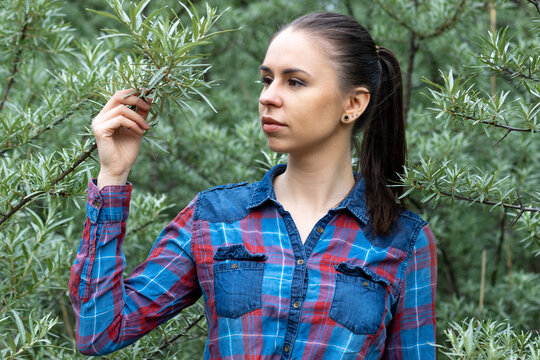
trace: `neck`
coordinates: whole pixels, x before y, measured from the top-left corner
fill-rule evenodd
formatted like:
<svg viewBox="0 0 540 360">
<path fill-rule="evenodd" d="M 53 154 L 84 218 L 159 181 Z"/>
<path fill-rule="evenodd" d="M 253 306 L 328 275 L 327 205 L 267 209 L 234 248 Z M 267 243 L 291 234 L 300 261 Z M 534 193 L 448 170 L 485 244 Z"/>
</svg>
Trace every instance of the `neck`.
<svg viewBox="0 0 540 360">
<path fill-rule="evenodd" d="M 347 195 L 354 186 L 355 181 L 351 167 L 350 149 L 346 148 L 339 151 L 311 153 L 306 155 L 297 155 L 289 154 L 287 168 L 283 174 L 274 179 L 274 183 L 277 199 L 285 208 L 301 206 L 309 211 L 320 213 L 325 212 L 339 204 Z"/>
</svg>

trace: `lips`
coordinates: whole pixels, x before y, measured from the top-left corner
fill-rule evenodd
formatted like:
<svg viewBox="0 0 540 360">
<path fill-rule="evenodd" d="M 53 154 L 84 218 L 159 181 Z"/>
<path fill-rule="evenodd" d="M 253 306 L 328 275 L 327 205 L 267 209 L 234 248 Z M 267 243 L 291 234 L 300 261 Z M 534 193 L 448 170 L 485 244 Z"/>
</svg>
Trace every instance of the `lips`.
<svg viewBox="0 0 540 360">
<path fill-rule="evenodd" d="M 265 133 L 269 133 L 278 131 L 283 128 L 287 126 L 286 125 L 268 116 L 263 116 L 261 119 L 262 126 L 263 130 Z"/>
</svg>

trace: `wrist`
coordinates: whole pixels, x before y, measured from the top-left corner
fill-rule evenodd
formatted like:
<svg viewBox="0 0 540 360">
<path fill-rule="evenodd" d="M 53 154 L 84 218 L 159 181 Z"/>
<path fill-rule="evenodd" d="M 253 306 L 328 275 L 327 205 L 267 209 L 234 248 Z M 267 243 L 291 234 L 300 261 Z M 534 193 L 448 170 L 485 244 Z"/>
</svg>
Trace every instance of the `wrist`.
<svg viewBox="0 0 540 360">
<path fill-rule="evenodd" d="M 97 178 L 97 185 L 99 190 L 106 186 L 113 185 L 126 185 L 126 184 L 128 177 L 129 172 L 124 173 L 120 174 L 111 174 L 105 171 L 102 170 L 101 169 Z"/>
</svg>

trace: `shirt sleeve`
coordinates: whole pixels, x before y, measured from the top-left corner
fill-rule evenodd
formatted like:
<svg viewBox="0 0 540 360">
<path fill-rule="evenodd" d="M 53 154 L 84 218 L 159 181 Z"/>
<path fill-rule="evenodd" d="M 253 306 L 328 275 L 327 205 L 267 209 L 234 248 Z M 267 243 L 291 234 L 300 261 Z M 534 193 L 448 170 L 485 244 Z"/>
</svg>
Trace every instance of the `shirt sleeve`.
<svg viewBox="0 0 540 360">
<path fill-rule="evenodd" d="M 88 187 L 87 214 L 83 234 L 72 269 L 69 283 L 70 297 L 76 317 L 76 339 L 78 350 L 87 355 L 101 355 L 120 349 L 130 344 L 198 299 L 201 294 L 191 250 L 191 238 L 196 198 L 168 224 L 159 235 L 146 260 L 134 269 L 127 279 L 123 280 L 123 272 L 125 265 L 125 258 L 121 248 L 124 239 L 131 195 L 132 185 L 114 186 L 106 186 L 100 192 L 93 179 Z"/>
<path fill-rule="evenodd" d="M 383 358 L 388 360 L 417 359 L 427 360 L 436 358 L 435 338 L 436 334 L 435 325 L 435 295 L 437 275 L 437 261 L 435 241 L 429 225 L 425 225 L 420 232 L 415 243 L 410 260 L 407 265 L 401 293 L 392 325 L 388 330 L 385 352 Z"/>
</svg>

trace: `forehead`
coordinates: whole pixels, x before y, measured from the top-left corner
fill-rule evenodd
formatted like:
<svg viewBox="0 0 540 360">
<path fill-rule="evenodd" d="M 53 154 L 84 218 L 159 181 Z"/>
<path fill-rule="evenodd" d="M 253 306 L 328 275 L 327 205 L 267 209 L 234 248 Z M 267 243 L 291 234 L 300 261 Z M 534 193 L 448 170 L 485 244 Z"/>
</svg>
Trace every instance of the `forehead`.
<svg viewBox="0 0 540 360">
<path fill-rule="evenodd" d="M 315 35 L 308 34 L 304 31 L 287 29 L 277 35 L 269 45 L 263 64 L 269 67 L 274 71 L 279 71 L 288 68 L 300 68 L 306 71 L 316 73 L 321 71 L 328 72 L 334 72 L 332 63 L 328 54 L 328 46 L 324 45 L 323 41 L 317 39 Z"/>
</svg>

